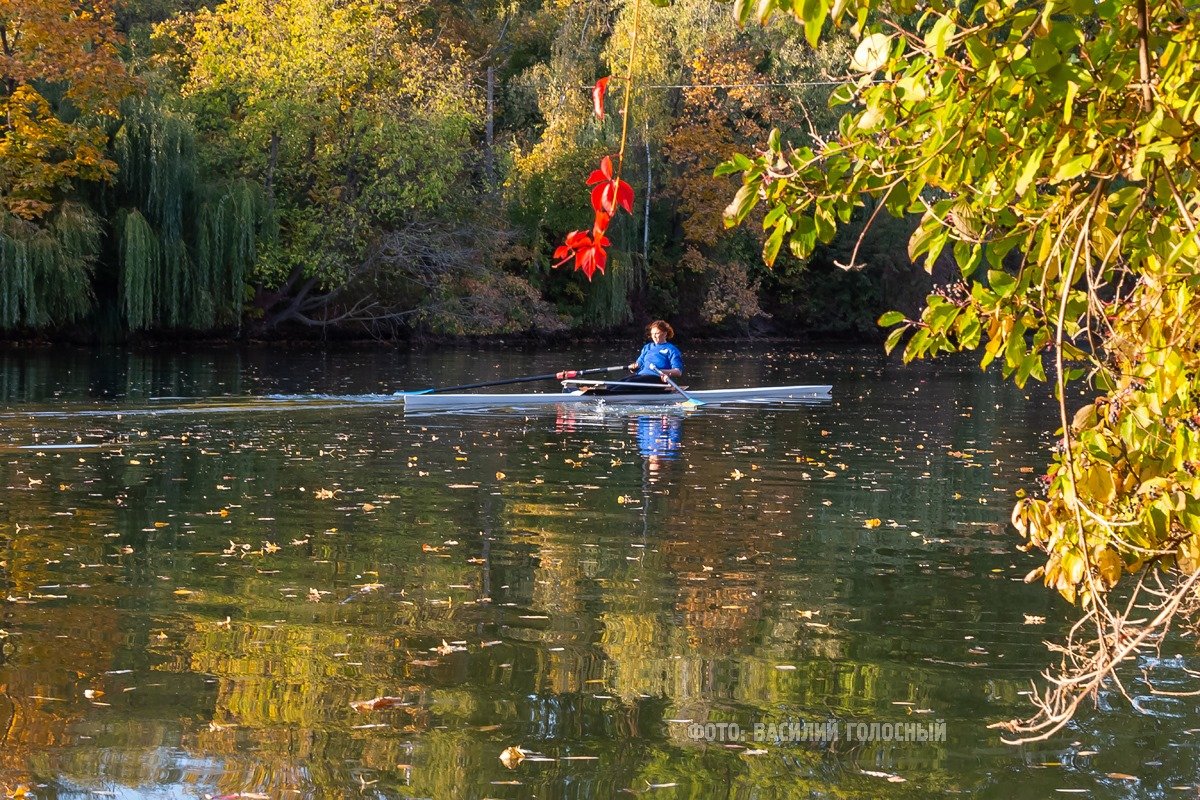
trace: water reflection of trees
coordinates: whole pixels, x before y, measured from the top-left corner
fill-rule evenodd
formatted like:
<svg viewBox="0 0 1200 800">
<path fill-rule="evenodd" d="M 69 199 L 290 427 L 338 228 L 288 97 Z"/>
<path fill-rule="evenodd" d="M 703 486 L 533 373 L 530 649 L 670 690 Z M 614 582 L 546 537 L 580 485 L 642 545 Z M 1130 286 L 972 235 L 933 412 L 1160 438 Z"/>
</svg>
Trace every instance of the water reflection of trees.
<svg viewBox="0 0 1200 800">
<path fill-rule="evenodd" d="M 936 418 L 917 417 L 897 401 L 841 399 L 830 411 L 696 414 L 683 421 L 680 455 L 650 482 L 628 418 L 558 431 L 551 420 L 481 422 L 423 432 L 388 416 L 257 416 L 108 423 L 112 448 L 54 456 L 22 454 L 1 514 L 5 594 L 29 594 L 57 584 L 69 600 L 0 604 L 0 628 L 10 631 L 0 675 L 12 708 L 0 758 L 5 777 L 35 773 L 93 786 L 99 775 L 132 786 L 187 780 L 217 791 L 344 797 L 373 792 L 450 798 L 482 794 L 492 780 L 522 779 L 522 791 L 542 797 L 605 797 L 650 783 L 678 782 L 684 795 L 789 796 L 812 789 L 836 797 L 840 754 L 799 747 L 744 759 L 697 746 L 674 719 L 753 721 L 766 718 L 877 715 L 897 700 L 945 707 L 953 678 L 971 659 L 961 638 L 1014 605 L 1010 579 L 986 577 L 1006 543 L 996 539 L 993 475 L 1021 464 L 1028 446 L 1006 432 L 1022 420 L 982 412 L 997 402 L 986 383 L 966 394 L 951 382 L 920 387 Z M 514 742 L 552 756 L 597 755 L 601 762 L 535 762 L 509 774 L 495 757 Z M 936 784 L 949 780 L 945 744 L 910 753 Z M 404 696 L 406 707 L 363 715 L 350 710 L 350 701 L 383 695 Z M 867 516 L 904 523 L 903 530 L 862 528 Z M 948 582 L 979 578 L 965 597 L 947 593 Z M 433 654 L 443 640 L 467 642 L 467 652 Z M 98 707 L 80 695 L 92 683 L 108 692 Z M 311 498 L 317 486 L 340 490 L 328 503 Z M 888 765 L 900 754 L 881 746 L 870 752 Z M 362 583 L 384 587 L 344 603 Z M 1008 696 L 1016 685 L 1000 676 L 995 696 Z M 305 600 L 310 587 L 329 592 L 317 604 Z M 840 414 L 871 432 L 838 427 Z M 928 569 L 912 553 L 930 550 Z M 264 556 L 264 539 L 283 549 Z M 134 678 L 103 676 L 129 668 Z M 227 555 L 231 542 L 252 546 Z"/>
</svg>

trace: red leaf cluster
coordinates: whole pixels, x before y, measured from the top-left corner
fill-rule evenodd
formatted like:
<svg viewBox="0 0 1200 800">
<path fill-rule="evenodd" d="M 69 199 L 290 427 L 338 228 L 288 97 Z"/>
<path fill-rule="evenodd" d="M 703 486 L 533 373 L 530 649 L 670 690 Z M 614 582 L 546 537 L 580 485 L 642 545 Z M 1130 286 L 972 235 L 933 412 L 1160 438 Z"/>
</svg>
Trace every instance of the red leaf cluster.
<svg viewBox="0 0 1200 800">
<path fill-rule="evenodd" d="M 583 272 L 590 282 L 595 271 L 599 270 L 603 275 L 607 261 L 607 253 L 605 248 L 612 243 L 605 235 L 610 216 L 599 211 L 596 215 L 595 224 L 590 232 L 581 230 L 573 231 L 567 236 L 565 244 L 560 246 L 555 250 L 554 257 L 557 261 L 553 266 L 557 268 L 572 258 L 575 260 L 575 269 Z"/>
<path fill-rule="evenodd" d="M 569 233 L 565 242 L 554 251 L 555 269 L 574 258 L 575 271 L 582 271 L 589 281 L 597 270 L 603 275 L 607 261 L 607 248 L 611 243 L 606 234 L 610 221 L 620 207 L 628 213 L 633 214 L 634 193 L 631 186 L 614 173 L 611 157 L 605 156 L 601 161 L 599 169 L 593 171 L 587 181 L 587 186 L 592 186 L 591 203 L 594 213 L 594 222 L 590 231 L 579 230 Z M 603 118 L 605 94 L 609 78 L 600 78 L 593 90 L 594 109 L 598 118 Z"/>
</svg>

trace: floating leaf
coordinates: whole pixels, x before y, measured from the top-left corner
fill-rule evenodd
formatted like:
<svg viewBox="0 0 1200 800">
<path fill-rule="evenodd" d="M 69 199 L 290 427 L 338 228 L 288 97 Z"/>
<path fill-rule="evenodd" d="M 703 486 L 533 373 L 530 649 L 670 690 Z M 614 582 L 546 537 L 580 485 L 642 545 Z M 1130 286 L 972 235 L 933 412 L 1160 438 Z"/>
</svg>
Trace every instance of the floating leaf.
<svg viewBox="0 0 1200 800">
<path fill-rule="evenodd" d="M 411 703 L 405 701 L 403 697 L 389 696 L 380 696 L 368 700 L 354 701 L 350 703 L 351 708 L 361 713 L 396 708 L 411 705 Z"/>
<path fill-rule="evenodd" d="M 526 752 L 518 746 L 510 746 L 500 753 L 499 759 L 508 769 L 515 769 L 526 757 Z"/>
</svg>

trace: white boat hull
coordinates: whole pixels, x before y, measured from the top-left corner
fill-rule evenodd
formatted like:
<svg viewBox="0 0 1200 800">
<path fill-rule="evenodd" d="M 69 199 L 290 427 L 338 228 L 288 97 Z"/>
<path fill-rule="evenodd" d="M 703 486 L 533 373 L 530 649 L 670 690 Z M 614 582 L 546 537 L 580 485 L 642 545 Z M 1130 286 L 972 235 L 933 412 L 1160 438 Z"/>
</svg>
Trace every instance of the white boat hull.
<svg viewBox="0 0 1200 800">
<path fill-rule="evenodd" d="M 675 404 L 684 402 L 684 398 L 675 392 L 614 394 L 599 395 L 586 392 L 573 392 L 553 393 L 473 394 L 402 394 L 406 411 L 446 410 L 490 408 L 515 408 L 584 403 L 659 404 Z M 828 400 L 831 396 L 832 385 L 796 385 L 730 389 L 688 390 L 688 395 L 705 403 L 754 403 Z"/>
</svg>

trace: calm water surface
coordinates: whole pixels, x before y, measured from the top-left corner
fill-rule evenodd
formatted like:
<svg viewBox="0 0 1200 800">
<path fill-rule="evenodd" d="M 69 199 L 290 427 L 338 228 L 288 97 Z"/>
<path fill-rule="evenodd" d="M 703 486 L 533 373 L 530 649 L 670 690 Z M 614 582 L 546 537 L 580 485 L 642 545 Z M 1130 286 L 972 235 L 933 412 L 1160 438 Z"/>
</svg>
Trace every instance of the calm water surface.
<svg viewBox="0 0 1200 800">
<path fill-rule="evenodd" d="M 986 725 L 1027 713 L 1028 682 L 1050 660 L 1041 640 L 1061 635 L 1071 612 L 1056 596 L 1020 580 L 1038 561 L 1019 552 L 1007 521 L 1016 491 L 1034 489 L 1057 411 L 965 363 L 902 369 L 872 351 L 711 350 L 688 354 L 691 386 L 833 382 L 834 401 L 812 406 L 629 409 L 586 406 L 407 417 L 392 390 L 629 361 L 632 346 L 603 353 L 455 349 L 420 353 L 34 351 L 0 356 L 0 435 L 5 485 L 0 510 L 0 790 L 46 798 L 340 797 L 531 798 L 1053 797 L 1196 797 L 1198 782 L 1195 703 L 1144 699 L 1145 715 L 1108 700 L 1050 743 L 1008 748 Z M 849 741 L 846 724 L 944 723 L 944 742 Z M 832 722 L 842 737 L 820 743 L 754 739 L 754 726 Z M 511 746 L 525 754 L 509 768 L 499 758 Z"/>
</svg>

